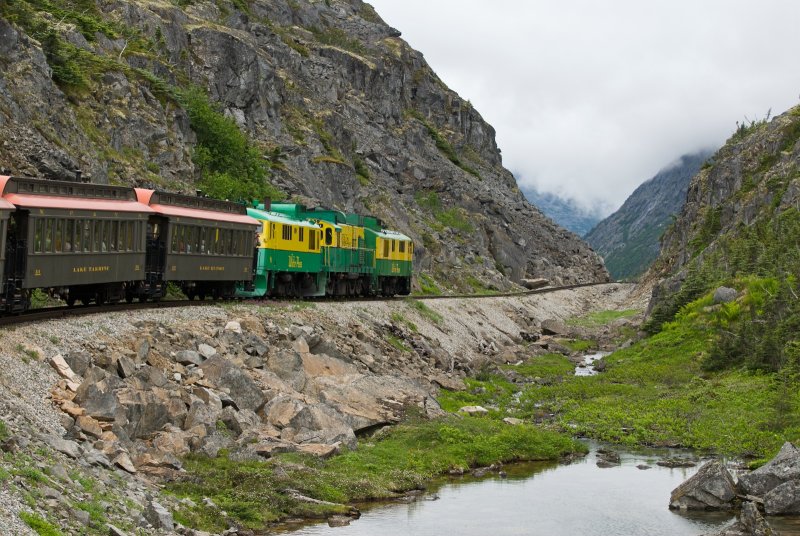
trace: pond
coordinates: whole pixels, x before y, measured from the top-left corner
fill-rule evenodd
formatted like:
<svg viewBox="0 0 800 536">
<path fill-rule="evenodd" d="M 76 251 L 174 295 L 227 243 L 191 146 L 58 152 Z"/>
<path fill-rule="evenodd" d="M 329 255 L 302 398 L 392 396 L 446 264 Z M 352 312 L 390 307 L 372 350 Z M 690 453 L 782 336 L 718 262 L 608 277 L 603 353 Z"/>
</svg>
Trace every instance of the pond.
<svg viewBox="0 0 800 536">
<path fill-rule="evenodd" d="M 638 535 L 661 536 L 695 536 L 717 530 L 732 519 L 732 515 L 716 513 L 681 514 L 668 510 L 670 491 L 697 471 L 702 462 L 692 468 L 665 468 L 654 464 L 664 457 L 691 456 L 687 451 L 664 450 L 620 451 L 621 465 L 608 468 L 597 467 L 597 445 L 592 444 L 589 456 L 568 465 L 545 463 L 529 463 L 506 467 L 507 478 L 501 478 L 496 474 L 480 479 L 468 477 L 455 480 L 450 479 L 413 502 L 362 506 L 362 518 L 352 522 L 349 526 L 332 528 L 325 524 L 307 526 L 292 532 L 293 536 L 307 535 L 364 536 L 380 535 L 439 536 L 445 534 L 464 536 L 492 535 L 497 536 L 535 535 L 558 536 L 623 536 Z M 783 520 L 778 528 L 784 536 L 800 536 L 800 528 L 791 520 Z M 645 464 L 649 469 L 637 468 Z"/>
</svg>

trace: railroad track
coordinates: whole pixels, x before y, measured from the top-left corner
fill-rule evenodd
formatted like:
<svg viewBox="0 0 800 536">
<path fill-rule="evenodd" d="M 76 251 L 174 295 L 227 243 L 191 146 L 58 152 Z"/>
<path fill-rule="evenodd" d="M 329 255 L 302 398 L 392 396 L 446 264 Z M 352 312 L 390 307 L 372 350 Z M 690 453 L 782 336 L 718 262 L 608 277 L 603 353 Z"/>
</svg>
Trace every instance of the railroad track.
<svg viewBox="0 0 800 536">
<path fill-rule="evenodd" d="M 200 301 L 178 300 L 162 300 L 155 302 L 142 302 L 95 305 L 69 307 L 65 306 L 34 309 L 16 315 L 0 316 L 0 326 L 18 325 L 48 320 L 71 318 L 101 313 L 159 309 L 166 308 L 219 305 L 232 300 L 210 300 Z M 609 283 L 585 283 L 580 284 L 550 287 L 514 292 L 477 294 L 439 295 L 415 295 L 400 297 L 384 298 L 380 297 L 361 299 L 323 299 L 328 302 L 389 301 L 404 300 L 479 299 L 503 297 L 519 297 L 607 284 Z M 290 300 L 282 299 L 280 300 L 251 300 L 247 302 L 255 305 Z"/>
</svg>

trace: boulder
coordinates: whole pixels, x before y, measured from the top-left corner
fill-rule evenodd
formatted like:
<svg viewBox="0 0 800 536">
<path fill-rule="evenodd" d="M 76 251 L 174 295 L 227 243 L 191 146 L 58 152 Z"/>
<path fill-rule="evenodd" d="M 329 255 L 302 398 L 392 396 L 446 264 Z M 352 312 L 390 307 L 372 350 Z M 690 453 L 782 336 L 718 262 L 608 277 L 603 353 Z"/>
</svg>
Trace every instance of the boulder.
<svg viewBox="0 0 800 536">
<path fill-rule="evenodd" d="M 241 335 L 242 333 L 242 328 L 240 322 L 236 321 L 230 321 L 225 324 L 224 331 L 228 332 L 232 332 Z"/>
<path fill-rule="evenodd" d="M 91 364 L 91 357 L 89 353 L 85 351 L 77 351 L 68 353 L 63 357 L 74 373 L 83 376 L 89 368 Z"/>
<path fill-rule="evenodd" d="M 800 480 L 792 480 L 781 484 L 769 491 L 764 497 L 764 510 L 767 515 L 796 515 L 800 514 Z"/>
<path fill-rule="evenodd" d="M 543 335 L 569 336 L 569 329 L 564 323 L 554 319 L 547 319 L 541 322 L 541 330 Z"/>
<path fill-rule="evenodd" d="M 118 419 L 117 424 L 121 426 L 130 438 L 145 438 L 160 430 L 167 424 L 183 427 L 188 412 L 185 405 L 179 396 L 174 396 L 168 391 L 158 388 L 154 388 L 149 391 L 124 389 L 119 392 L 119 401 L 123 409 L 122 418 Z"/>
<path fill-rule="evenodd" d="M 61 377 L 73 382 L 79 381 L 75 373 L 68 364 L 65 360 L 62 355 L 58 354 L 52 357 L 51 357 L 49 361 L 51 365 Z"/>
<path fill-rule="evenodd" d="M 189 365 L 201 365 L 204 360 L 201 356 L 199 352 L 192 350 L 183 350 L 176 353 L 175 358 L 177 362 L 184 366 Z"/>
<path fill-rule="evenodd" d="M 270 424 L 279 428 L 283 428 L 289 426 L 292 420 L 305 406 L 303 403 L 296 399 L 283 395 L 279 395 L 271 400 L 264 408 L 265 421 Z"/>
<path fill-rule="evenodd" d="M 129 357 L 125 356 L 119 356 L 117 363 L 117 373 L 122 379 L 130 377 L 134 375 L 136 371 L 136 364 L 134 360 Z"/>
<path fill-rule="evenodd" d="M 738 489 L 740 494 L 764 497 L 768 492 L 787 481 L 800 479 L 800 450 L 791 443 L 786 442 L 778 453 L 771 461 L 752 472 L 740 476 L 738 482 Z"/>
<path fill-rule="evenodd" d="M 550 282 L 546 279 L 542 278 L 534 278 L 532 279 L 521 279 L 520 284 L 527 289 L 533 290 L 547 286 Z"/>
<path fill-rule="evenodd" d="M 282 430 L 281 439 L 297 443 L 318 443 L 331 444 L 339 442 L 352 449 L 356 447 L 356 438 L 352 429 L 347 424 L 341 414 L 324 404 L 317 404 L 302 408 L 291 420 L 288 426 Z"/>
<path fill-rule="evenodd" d="M 251 410 L 246 409 L 236 410 L 232 407 L 225 407 L 218 418 L 224 423 L 228 430 L 234 433 L 237 437 L 244 433 L 257 427 L 262 423 L 257 414 Z"/>
<path fill-rule="evenodd" d="M 119 409 L 119 403 L 117 398 L 116 391 L 122 384 L 117 377 L 107 376 L 105 372 L 98 368 L 93 368 L 88 371 L 84 380 L 77 390 L 73 401 L 83 407 L 87 414 L 101 421 L 113 421 Z"/>
<path fill-rule="evenodd" d="M 149 500 L 144 512 L 144 516 L 153 527 L 157 529 L 163 529 L 168 531 L 172 531 L 174 527 L 174 523 L 172 515 L 167 509 L 155 500 Z"/>
<path fill-rule="evenodd" d="M 217 355 L 217 350 L 211 346 L 204 343 L 198 344 L 198 353 L 205 359 L 209 359 Z"/>
<path fill-rule="evenodd" d="M 248 409 L 256 412 L 264 405 L 265 398 L 260 388 L 246 372 L 220 355 L 215 355 L 204 362 L 200 367 L 203 371 L 206 379 L 214 386 L 228 390 L 233 401 L 238 409 Z"/>
<path fill-rule="evenodd" d="M 297 391 L 302 391 L 306 384 L 307 379 L 304 369 L 304 360 L 297 351 L 282 350 L 277 352 L 269 358 L 267 365 L 270 371 L 271 371 Z"/>
<path fill-rule="evenodd" d="M 694 510 L 729 510 L 733 508 L 733 502 L 736 496 L 735 484 L 731 475 L 727 468 L 721 461 L 711 461 L 700 468 L 697 473 L 672 491 L 669 509 Z"/>
<path fill-rule="evenodd" d="M 755 504 L 751 502 L 743 502 L 737 521 L 718 532 L 710 533 L 704 536 L 779 536 L 777 532 L 773 530 L 764 518 L 760 514 Z"/>
<path fill-rule="evenodd" d="M 188 430 L 200 425 L 209 433 L 215 428 L 219 415 L 222 410 L 221 401 L 218 408 L 211 405 L 207 404 L 198 398 L 192 402 L 187 414 L 184 424 L 184 429 Z"/>
<path fill-rule="evenodd" d="M 470 415 L 474 415 L 487 414 L 489 411 L 481 406 L 474 405 L 466 406 L 462 407 L 457 411 L 461 412 L 466 413 Z"/>
<path fill-rule="evenodd" d="M 737 299 L 738 293 L 735 289 L 723 286 L 716 289 L 713 296 L 713 304 L 728 303 L 733 301 Z"/>
<path fill-rule="evenodd" d="M 66 455 L 76 460 L 81 454 L 80 446 L 74 441 L 68 440 L 58 437 L 50 435 L 45 435 L 42 439 L 45 443 L 53 449 Z"/>
</svg>

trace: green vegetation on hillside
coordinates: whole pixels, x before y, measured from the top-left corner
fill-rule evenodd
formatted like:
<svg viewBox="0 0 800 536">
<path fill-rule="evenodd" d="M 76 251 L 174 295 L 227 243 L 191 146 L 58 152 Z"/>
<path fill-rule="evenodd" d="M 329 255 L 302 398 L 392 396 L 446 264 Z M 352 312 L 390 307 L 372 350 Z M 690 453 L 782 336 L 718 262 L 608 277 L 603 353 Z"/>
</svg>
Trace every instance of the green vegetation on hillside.
<svg viewBox="0 0 800 536">
<path fill-rule="evenodd" d="M 39 41 L 52 72 L 52 79 L 70 97 L 79 117 L 87 115 L 86 99 L 90 97 L 103 73 L 120 72 L 130 79 L 145 85 L 164 102 L 177 103 L 186 109 L 198 142 L 192 158 L 203 176 L 198 185 L 208 195 L 221 199 L 244 200 L 269 196 L 281 200 L 285 195 L 270 185 L 267 179 L 271 165 L 279 164 L 280 155 L 267 155 L 253 144 L 233 120 L 225 116 L 216 104 L 211 102 L 206 91 L 197 87 L 188 87 L 186 74 L 176 70 L 172 74 L 184 88 L 174 86 L 145 68 L 132 67 L 127 58 L 137 58 L 137 64 L 155 62 L 160 65 L 171 64 L 165 54 L 164 37 L 158 31 L 155 37 L 148 37 L 139 29 L 108 19 L 93 0 L 72 0 L 68 2 L 55 2 L 51 0 L 13 0 L 0 3 L 0 15 L 23 28 L 26 33 Z M 120 51 L 108 54 L 76 46 L 63 37 L 59 24 L 71 23 L 89 43 L 96 43 L 99 34 L 111 40 L 124 40 L 125 45 Z M 158 166 L 141 158 L 126 157 L 105 146 L 109 143 L 97 131 L 93 121 L 87 121 L 88 134 L 99 150 L 111 160 L 127 160 L 138 166 L 152 178 L 157 178 Z M 241 9 L 248 8 L 245 2 L 238 0 L 234 4 Z"/>
<path fill-rule="evenodd" d="M 237 200 L 261 199 L 268 197 L 278 200 L 284 197 L 283 193 L 271 186 L 267 180 L 269 166 L 261 153 L 239 129 L 235 121 L 225 116 L 209 99 L 205 91 L 199 88 L 194 87 L 179 92 L 179 100 L 187 111 L 191 122 L 191 126 L 197 137 L 197 144 L 194 149 L 193 160 L 203 174 L 199 185 L 207 195 L 215 198 Z"/>
<path fill-rule="evenodd" d="M 453 147 L 441 133 L 425 118 L 423 114 L 416 110 L 410 109 L 406 111 L 407 115 L 417 120 L 424 126 L 435 143 L 437 148 L 454 164 L 475 177 L 480 178 L 478 171 L 466 164 L 458 155 Z"/>
</svg>

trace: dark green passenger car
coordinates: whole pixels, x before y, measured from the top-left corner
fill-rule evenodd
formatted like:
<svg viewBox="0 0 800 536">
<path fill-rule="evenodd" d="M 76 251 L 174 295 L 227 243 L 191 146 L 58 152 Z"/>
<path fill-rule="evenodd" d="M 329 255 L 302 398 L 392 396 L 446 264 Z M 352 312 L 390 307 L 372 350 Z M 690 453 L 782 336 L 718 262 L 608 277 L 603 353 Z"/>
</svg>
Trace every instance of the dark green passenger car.
<svg viewBox="0 0 800 536">
<path fill-rule="evenodd" d="M 61 297 L 71 305 L 76 301 L 101 303 L 123 299 L 129 283 L 143 278 L 145 255 L 145 233 L 147 217 L 153 211 L 138 202 L 134 192 L 129 188 L 105 185 L 14 177 L 0 177 L 0 190 L 4 199 L 16 207 L 8 221 L 8 242 L 5 277 L 8 294 L 15 294 L 20 303 L 10 306 L 12 310 L 25 309 L 31 289 L 46 289 L 55 296 Z"/>
</svg>

